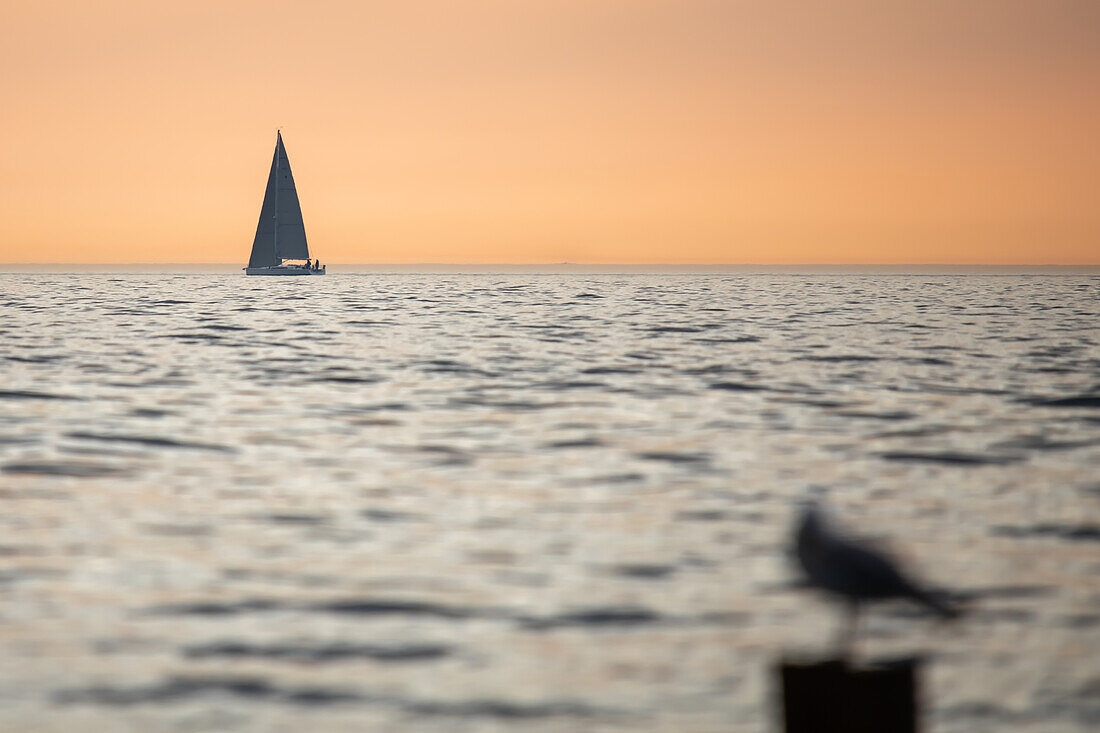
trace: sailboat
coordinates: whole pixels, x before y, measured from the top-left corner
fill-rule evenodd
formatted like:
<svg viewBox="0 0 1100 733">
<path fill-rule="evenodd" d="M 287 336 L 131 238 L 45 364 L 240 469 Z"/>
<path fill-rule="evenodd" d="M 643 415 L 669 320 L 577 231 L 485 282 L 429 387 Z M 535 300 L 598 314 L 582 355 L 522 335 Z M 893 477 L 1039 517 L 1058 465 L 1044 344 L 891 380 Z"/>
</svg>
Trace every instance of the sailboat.
<svg viewBox="0 0 1100 733">
<path fill-rule="evenodd" d="M 255 237 L 248 265 L 245 269 L 246 275 L 275 275 L 296 276 L 325 274 L 325 267 L 311 262 L 304 227 L 303 218 L 291 169 L 280 131 L 277 131 L 277 141 Z"/>
</svg>

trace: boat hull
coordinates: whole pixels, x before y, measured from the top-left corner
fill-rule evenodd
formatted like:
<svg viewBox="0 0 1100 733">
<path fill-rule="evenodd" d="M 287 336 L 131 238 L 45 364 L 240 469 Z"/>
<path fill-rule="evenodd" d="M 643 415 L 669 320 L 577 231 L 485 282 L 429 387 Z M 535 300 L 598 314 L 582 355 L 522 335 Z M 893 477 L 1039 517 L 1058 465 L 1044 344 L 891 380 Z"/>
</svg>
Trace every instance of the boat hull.
<svg viewBox="0 0 1100 733">
<path fill-rule="evenodd" d="M 246 275 L 281 276 L 300 276 L 325 275 L 325 268 L 317 269 L 301 267 L 295 267 L 275 266 L 273 267 L 252 267 L 244 268 Z"/>
</svg>

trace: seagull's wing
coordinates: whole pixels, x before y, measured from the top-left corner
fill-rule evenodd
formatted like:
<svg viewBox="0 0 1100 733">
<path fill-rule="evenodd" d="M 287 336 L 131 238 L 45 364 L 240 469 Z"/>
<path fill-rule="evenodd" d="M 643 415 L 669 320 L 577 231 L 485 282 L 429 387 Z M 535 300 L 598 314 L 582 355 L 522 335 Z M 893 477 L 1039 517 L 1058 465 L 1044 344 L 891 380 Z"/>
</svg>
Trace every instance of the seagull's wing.
<svg viewBox="0 0 1100 733">
<path fill-rule="evenodd" d="M 911 595 L 914 586 L 904 576 L 892 560 L 876 550 L 853 542 L 833 537 L 824 546 L 826 557 L 822 565 L 829 577 L 829 582 L 840 592 L 858 599 L 877 599 Z"/>
<path fill-rule="evenodd" d="M 829 551 L 834 555 L 830 565 L 838 569 L 836 574 L 844 576 L 833 579 L 837 583 L 849 586 L 843 592 L 854 597 L 868 599 L 907 598 L 923 605 L 942 616 L 951 618 L 959 612 L 948 605 L 905 575 L 897 564 L 887 555 L 873 548 L 849 541 L 833 538 Z"/>
</svg>

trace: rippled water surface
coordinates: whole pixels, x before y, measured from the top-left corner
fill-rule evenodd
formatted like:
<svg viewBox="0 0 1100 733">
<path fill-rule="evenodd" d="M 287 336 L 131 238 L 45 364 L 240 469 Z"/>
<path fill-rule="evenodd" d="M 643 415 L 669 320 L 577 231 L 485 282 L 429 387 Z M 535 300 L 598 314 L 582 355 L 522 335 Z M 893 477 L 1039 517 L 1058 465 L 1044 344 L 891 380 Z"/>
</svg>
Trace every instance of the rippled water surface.
<svg viewBox="0 0 1100 733">
<path fill-rule="evenodd" d="M 923 653 L 932 731 L 1071 731 L 1100 727 L 1100 278 L 1084 276 L 400 275 L 334 274 L 321 278 L 246 278 L 240 275 L 1 275 L 0 294 L 0 729 L 44 731 L 498 730 L 751 731 L 774 729 L 772 663 L 783 654 L 825 651 L 839 625 L 836 610 L 797 587 L 785 551 L 795 501 L 814 486 L 848 527 L 888 540 L 919 574 L 969 597 L 970 614 L 946 627 L 897 605 L 871 613 L 860 644 L 862 656 Z"/>
</svg>

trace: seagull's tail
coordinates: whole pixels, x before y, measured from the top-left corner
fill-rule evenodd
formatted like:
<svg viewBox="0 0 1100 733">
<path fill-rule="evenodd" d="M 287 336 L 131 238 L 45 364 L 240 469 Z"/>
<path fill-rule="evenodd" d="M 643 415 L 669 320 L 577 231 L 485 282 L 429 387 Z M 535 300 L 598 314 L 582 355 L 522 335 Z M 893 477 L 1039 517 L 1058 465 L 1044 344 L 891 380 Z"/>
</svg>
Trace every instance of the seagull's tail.
<svg viewBox="0 0 1100 733">
<path fill-rule="evenodd" d="M 914 600 L 933 611 L 942 618 L 946 620 L 954 619 L 958 617 L 962 614 L 963 610 L 959 604 L 955 602 L 947 600 L 943 593 L 917 588 L 912 588 L 912 596 Z"/>
</svg>

